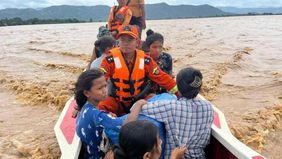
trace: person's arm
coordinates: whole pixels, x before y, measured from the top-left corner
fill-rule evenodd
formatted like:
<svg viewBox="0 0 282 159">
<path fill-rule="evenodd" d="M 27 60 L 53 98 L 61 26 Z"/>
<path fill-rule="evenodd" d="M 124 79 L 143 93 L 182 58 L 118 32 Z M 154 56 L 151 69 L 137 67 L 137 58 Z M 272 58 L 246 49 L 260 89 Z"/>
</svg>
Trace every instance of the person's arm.
<svg viewBox="0 0 282 159">
<path fill-rule="evenodd" d="M 130 25 L 129 24 L 132 17 L 132 11 L 129 9 L 126 10 L 125 18 L 122 24 L 122 26 Z"/>
<path fill-rule="evenodd" d="M 95 47 L 94 47 L 91 57 L 91 58 L 86 68 L 88 70 L 89 70 L 92 62 L 97 58 L 96 53 L 95 49 L 96 51 Z"/>
<path fill-rule="evenodd" d="M 107 25 L 108 23 L 107 27 L 110 32 L 111 30 L 111 26 L 112 28 L 111 23 L 113 19 L 112 14 L 111 16 L 113 8 L 111 8 L 110 13 L 108 18 L 108 22 Z"/>
<path fill-rule="evenodd" d="M 124 122 L 123 125 L 124 125 L 132 121 L 136 121 L 142 108 L 142 106 L 146 104 L 147 102 L 146 100 L 142 99 L 140 100 L 139 100 L 134 104 L 130 113 L 127 118 Z"/>
<path fill-rule="evenodd" d="M 174 94 L 178 95 L 178 91 L 176 83 L 174 79 L 169 75 L 160 69 L 156 62 L 150 57 L 148 56 L 145 57 L 150 60 L 146 60 L 149 61 L 148 64 L 145 65 L 145 72 L 146 74 L 149 78 L 160 86 L 164 88 L 169 92 L 173 94 Z"/>
<path fill-rule="evenodd" d="M 168 117 L 174 116 L 173 115 L 173 110 L 174 104 L 173 106 L 172 101 L 160 100 L 159 101 L 149 102 L 142 107 L 141 114 L 143 114 L 150 117 L 155 119 L 161 122 L 168 122 Z"/>
<path fill-rule="evenodd" d="M 140 7 L 142 15 L 142 28 L 143 30 L 146 29 L 146 19 L 145 6 L 144 0 L 141 0 L 144 2 L 141 2 Z"/>
<path fill-rule="evenodd" d="M 129 122 L 137 120 L 138 117 L 141 110 L 142 106 L 146 104 L 146 101 L 142 99 L 142 100 L 137 101 L 134 105 L 133 109 L 132 110 L 129 114 L 127 118 L 123 121 L 122 119 L 114 117 L 110 114 L 107 114 L 106 112 L 98 110 L 95 112 L 94 117 L 93 116 L 95 122 L 99 125 L 101 125 L 106 128 L 108 129 L 119 130 L 118 127 L 119 126 L 123 124 L 125 124 Z"/>
</svg>

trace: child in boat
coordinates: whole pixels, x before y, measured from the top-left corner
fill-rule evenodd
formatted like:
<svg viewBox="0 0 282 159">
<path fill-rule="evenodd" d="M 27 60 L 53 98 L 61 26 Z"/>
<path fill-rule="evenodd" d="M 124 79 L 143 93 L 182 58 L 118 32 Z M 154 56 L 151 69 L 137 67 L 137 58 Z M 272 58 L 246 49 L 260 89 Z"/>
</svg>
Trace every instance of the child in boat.
<svg viewBox="0 0 282 159">
<path fill-rule="evenodd" d="M 203 76 L 199 70 L 190 67 L 182 69 L 178 74 L 176 78 L 177 86 L 179 90 L 180 98 L 176 100 L 159 101 L 149 102 L 142 107 L 141 113 L 145 115 L 155 119 L 160 122 L 164 122 L 166 130 L 166 135 L 165 158 L 169 157 L 171 151 L 176 147 L 185 145 L 189 149 L 185 153 L 185 158 L 199 158 L 204 159 L 205 157 L 204 149 L 209 142 L 211 133 L 211 127 L 213 120 L 213 116 L 214 112 L 212 106 L 208 101 L 197 98 L 197 96 L 201 88 L 202 84 L 202 80 Z"/>
<path fill-rule="evenodd" d="M 120 131 L 119 138 L 119 145 L 115 146 L 113 150 L 114 154 L 114 159 L 134 159 L 132 158 L 141 159 L 159 159 L 161 154 L 161 147 L 162 141 L 160 138 L 159 130 L 157 126 L 156 126 L 150 122 L 144 120 L 142 121 L 136 121 L 130 122 L 123 126 L 122 127 Z M 174 149 L 172 153 L 171 154 L 170 159 L 182 159 L 187 148 L 183 147 L 179 147 L 179 148 Z"/>
<path fill-rule="evenodd" d="M 97 69 L 99 68 L 103 58 L 105 57 L 108 52 L 111 48 L 115 47 L 116 41 L 110 36 L 103 36 L 105 37 L 100 37 L 100 39 L 95 42 L 95 45 L 99 45 L 99 49 L 102 53 L 102 55 L 98 58 L 97 58 L 93 61 L 91 62 L 92 58 L 90 61 L 90 62 L 88 66 L 88 69 Z M 77 107 L 76 106 L 72 113 L 72 117 L 74 118 L 76 117 L 78 112 L 80 109 Z M 93 55 L 92 57 L 94 57 Z"/>
<path fill-rule="evenodd" d="M 142 47 L 143 51 L 150 55 L 157 63 L 161 69 L 165 72 L 170 75 L 172 75 L 172 58 L 170 54 L 163 52 L 164 38 L 161 34 L 155 32 L 149 29 L 146 33 L 147 35 L 147 37 Z"/>
<path fill-rule="evenodd" d="M 96 107 L 99 102 L 107 97 L 107 84 L 103 73 L 99 71 L 94 69 L 95 70 L 88 70 L 82 73 L 79 77 L 75 85 L 75 99 L 80 110 L 81 110 L 78 115 L 76 125 L 76 130 L 77 134 L 80 138 L 86 151 L 83 155 L 83 158 L 88 158 L 99 159 L 104 156 L 104 154 L 100 146 L 102 140 L 102 136 L 103 130 L 107 128 L 114 130 L 119 131 L 119 127 L 116 125 L 121 125 L 123 120 L 119 120 L 110 116 L 104 112 L 97 109 Z M 125 123 L 136 120 L 140 111 L 142 106 L 147 102 L 143 100 L 140 100 L 135 103 L 135 105 L 133 109 L 127 118 L 124 122 Z"/>
<path fill-rule="evenodd" d="M 143 51 L 145 52 L 153 58 L 156 62 L 162 71 L 163 71 L 172 76 L 172 58 L 170 54 L 163 52 L 164 37 L 160 34 L 153 31 L 149 29 L 146 33 L 147 35 L 147 37 L 142 47 Z M 167 91 L 163 88 L 157 85 L 156 83 L 152 82 L 151 86 L 151 90 L 150 93 L 153 93 L 158 94 L 166 92 Z"/>
<path fill-rule="evenodd" d="M 96 68 L 97 69 L 100 67 L 102 60 L 109 52 L 109 50 L 115 47 L 116 42 L 117 41 L 110 36 L 106 36 L 108 37 L 101 37 L 98 42 L 100 52 L 102 52 L 102 55 L 98 58 L 93 61 L 90 66 L 90 69 Z"/>
<path fill-rule="evenodd" d="M 94 48 L 92 53 L 91 58 L 88 65 L 87 64 L 87 69 L 90 69 L 90 66 L 93 61 L 101 56 L 103 52 L 100 49 L 100 43 L 101 45 L 100 39 L 103 37 L 111 37 L 111 34 L 109 30 L 104 26 L 100 26 L 99 29 L 99 31 L 97 35 L 97 39 L 94 43 Z"/>
</svg>

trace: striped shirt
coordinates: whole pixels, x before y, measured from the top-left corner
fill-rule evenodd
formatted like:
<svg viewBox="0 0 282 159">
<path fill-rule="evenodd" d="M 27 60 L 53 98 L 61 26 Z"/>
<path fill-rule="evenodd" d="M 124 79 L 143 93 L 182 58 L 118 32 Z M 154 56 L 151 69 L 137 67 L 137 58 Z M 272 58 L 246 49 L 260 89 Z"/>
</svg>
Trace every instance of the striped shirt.
<svg viewBox="0 0 282 159">
<path fill-rule="evenodd" d="M 213 114 L 214 112 L 211 104 L 207 101 L 196 98 L 192 99 L 187 99 L 183 97 L 177 100 L 164 100 L 160 101 L 150 102 L 142 107 L 141 113 L 153 118 L 161 122 L 164 122 L 167 134 L 166 139 L 165 154 L 165 158 L 169 158 L 171 151 L 178 146 L 182 146 L 186 145 L 187 149 L 188 149 L 185 153 L 185 158 L 195 158 L 200 159 L 205 158 L 204 148 L 208 145 L 210 139 L 211 131 L 211 127 L 213 120 Z"/>
</svg>

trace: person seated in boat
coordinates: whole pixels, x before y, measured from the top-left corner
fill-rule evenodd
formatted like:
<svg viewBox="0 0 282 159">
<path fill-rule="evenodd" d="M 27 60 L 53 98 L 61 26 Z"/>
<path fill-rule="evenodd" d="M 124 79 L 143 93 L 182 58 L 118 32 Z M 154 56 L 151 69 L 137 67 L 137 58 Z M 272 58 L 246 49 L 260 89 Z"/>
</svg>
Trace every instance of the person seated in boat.
<svg viewBox="0 0 282 159">
<path fill-rule="evenodd" d="M 128 25 L 121 28 L 118 37 L 119 47 L 110 50 L 110 54 L 102 60 L 101 66 L 100 68 L 105 74 L 106 79 L 111 81 L 113 83 L 113 87 L 109 97 L 102 101 L 100 101 L 98 105 L 99 109 L 108 111 L 116 114 L 119 116 L 128 113 L 132 105 L 140 96 L 136 96 L 141 92 L 142 87 L 141 87 L 144 82 L 145 77 L 147 77 L 153 81 L 173 94 L 177 94 L 177 88 L 175 80 L 166 73 L 162 71 L 150 56 L 146 55 L 143 51 L 136 49 L 138 34 L 138 29 L 134 26 Z"/>
<path fill-rule="evenodd" d="M 113 158 L 116 159 L 159 159 L 161 154 L 162 149 L 161 144 L 162 146 L 162 141 L 160 138 L 159 128 L 149 121 L 144 120 L 142 121 L 133 121 L 126 124 L 121 128 L 119 136 L 119 145 L 114 146 L 113 151 Z M 175 148 L 171 153 L 170 159 L 182 159 L 186 150 L 186 147 L 178 147 L 180 148 Z"/>
<path fill-rule="evenodd" d="M 91 63 L 90 68 L 91 69 L 96 68 L 97 70 L 100 66 L 103 58 L 108 54 L 110 49 L 114 48 L 116 44 L 116 40 L 110 36 L 106 36 L 108 37 L 101 37 L 98 42 L 99 42 L 99 49 L 101 53 L 102 51 L 102 55 Z"/>
<path fill-rule="evenodd" d="M 81 111 L 79 112 L 76 123 L 76 132 L 82 142 L 83 146 L 86 150 L 83 155 L 83 158 L 88 158 L 99 159 L 105 155 L 102 151 L 102 146 L 99 144 L 103 145 L 102 138 L 103 130 L 107 128 L 119 131 L 120 128 L 116 125 L 121 125 L 120 121 L 125 123 L 136 120 L 141 109 L 141 107 L 147 102 L 144 100 L 140 100 L 136 102 L 134 108 L 125 120 L 118 120 L 106 113 L 97 109 L 97 105 L 99 101 L 104 100 L 107 96 L 107 83 L 103 74 L 104 73 L 99 70 L 92 69 L 94 70 L 88 70 L 82 73 L 79 77 L 75 85 L 75 99 L 78 106 Z"/>
<path fill-rule="evenodd" d="M 180 98 L 176 100 L 160 101 L 149 102 L 142 107 L 141 113 L 145 115 L 155 119 L 160 122 L 164 122 L 166 130 L 166 138 L 165 159 L 169 156 L 171 151 L 176 147 L 185 145 L 188 149 L 185 153 L 185 158 L 205 158 L 204 148 L 206 147 L 209 142 L 211 134 L 211 126 L 213 121 L 213 117 L 214 111 L 212 107 L 211 103 L 198 97 L 197 96 L 200 91 L 202 84 L 202 73 L 198 70 L 191 67 L 181 69 L 176 78 L 177 85 L 179 90 Z"/>
<path fill-rule="evenodd" d="M 97 40 L 94 42 L 94 46 L 90 61 L 89 62 L 86 68 L 86 69 L 90 69 L 90 66 L 92 62 L 101 56 L 102 56 L 103 52 L 100 49 L 100 43 L 101 45 L 100 39 L 103 37 L 111 37 L 111 35 L 108 29 L 106 29 L 108 28 L 104 26 L 100 26 L 99 29 L 97 36 Z"/>
<path fill-rule="evenodd" d="M 126 5 L 126 0 L 117 0 L 118 2 L 118 6 L 113 6 L 111 9 L 108 20 L 108 24 L 107 26 L 111 33 L 114 38 L 116 38 L 117 37 L 119 28 L 128 25 L 132 17 L 132 13 L 130 9 Z"/>
<path fill-rule="evenodd" d="M 172 76 L 172 67 L 173 67 L 172 63 L 172 59 L 171 55 L 165 52 L 163 52 L 164 37 L 161 34 L 157 33 L 156 33 L 150 29 L 146 32 L 147 36 L 147 37 L 142 47 L 143 51 L 144 51 L 154 59 L 162 71 L 163 71 Z M 158 94 L 166 92 L 166 90 L 155 83 L 153 82 L 151 86 L 151 92 L 149 93 L 153 93 Z"/>
</svg>

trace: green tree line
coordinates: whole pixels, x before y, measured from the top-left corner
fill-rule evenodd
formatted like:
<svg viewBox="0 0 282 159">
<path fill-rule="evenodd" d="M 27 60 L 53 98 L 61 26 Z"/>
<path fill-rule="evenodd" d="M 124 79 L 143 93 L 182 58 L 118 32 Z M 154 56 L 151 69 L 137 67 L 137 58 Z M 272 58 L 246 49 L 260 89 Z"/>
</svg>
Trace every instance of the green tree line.
<svg viewBox="0 0 282 159">
<path fill-rule="evenodd" d="M 0 26 L 6 26 L 21 25 L 25 25 L 42 24 L 50 24 L 67 23 L 82 23 L 87 21 L 83 21 L 76 19 L 40 19 L 36 18 L 25 20 L 20 19 L 22 18 L 17 17 L 15 18 L 7 19 L 9 18 L 1 19 L 0 22 Z"/>
</svg>

